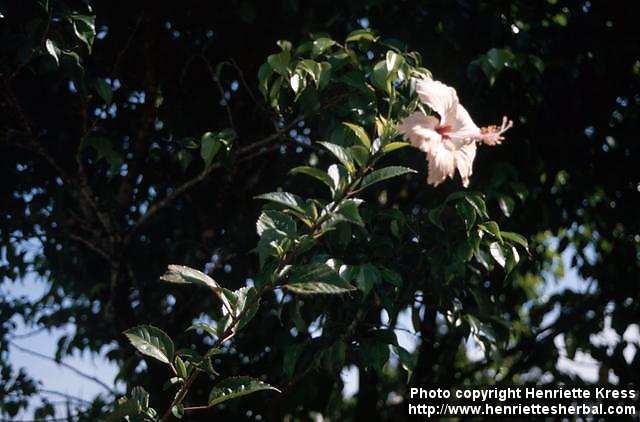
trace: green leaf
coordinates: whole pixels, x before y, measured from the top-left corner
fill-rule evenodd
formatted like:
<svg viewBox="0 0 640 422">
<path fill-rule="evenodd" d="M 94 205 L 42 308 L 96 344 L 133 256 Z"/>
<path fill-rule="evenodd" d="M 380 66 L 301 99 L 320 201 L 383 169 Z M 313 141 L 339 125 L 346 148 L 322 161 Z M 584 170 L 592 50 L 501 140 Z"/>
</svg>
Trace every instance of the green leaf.
<svg viewBox="0 0 640 422">
<path fill-rule="evenodd" d="M 186 331 L 190 331 L 201 330 L 205 332 L 211 336 L 215 338 L 218 338 L 218 334 L 215 328 L 207 324 L 202 322 L 198 322 L 190 326 Z"/>
<path fill-rule="evenodd" d="M 310 59 L 299 60 L 297 67 L 305 72 L 312 77 L 312 78 L 316 84 L 319 71 L 320 66 L 318 62 Z"/>
<path fill-rule="evenodd" d="M 334 183 L 330 176 L 325 172 L 321 170 L 314 167 L 306 166 L 300 166 L 294 168 L 289 171 L 289 174 L 304 174 L 312 177 L 322 182 L 327 185 L 330 189 L 334 189 Z"/>
<path fill-rule="evenodd" d="M 49 0 L 38 0 L 38 4 L 46 11 L 49 11 Z M 0 12 L 0 18 L 4 18 L 4 17 Z"/>
<path fill-rule="evenodd" d="M 373 89 L 367 83 L 365 78 L 365 74 L 361 71 L 354 70 L 339 77 L 338 80 L 342 83 L 356 89 L 362 93 L 369 96 L 373 96 L 374 94 Z"/>
<path fill-rule="evenodd" d="M 295 73 L 289 78 L 290 85 L 293 91 L 297 94 L 303 90 L 306 84 L 304 83 L 304 79 L 299 73 Z"/>
<path fill-rule="evenodd" d="M 414 371 L 417 364 L 417 356 L 408 351 L 402 347 L 398 345 L 392 345 L 391 347 L 397 355 L 399 359 L 400 364 L 408 373 L 407 381 L 408 383 L 411 379 Z"/>
<path fill-rule="evenodd" d="M 366 29 L 360 29 L 350 32 L 346 38 L 345 43 L 363 41 L 376 42 L 377 38 L 370 30 Z"/>
<path fill-rule="evenodd" d="M 188 375 L 187 369 L 185 364 L 183 360 L 178 356 L 176 356 L 175 359 L 176 369 L 178 376 L 184 379 L 186 379 Z"/>
<path fill-rule="evenodd" d="M 275 43 L 283 50 L 291 51 L 292 47 L 292 43 L 290 41 L 286 40 L 279 40 Z"/>
<path fill-rule="evenodd" d="M 382 279 L 388 283 L 397 287 L 402 287 L 403 283 L 402 277 L 396 272 L 388 269 L 386 268 L 381 268 L 380 270 L 382 278 Z"/>
<path fill-rule="evenodd" d="M 346 168 L 344 166 L 337 164 L 333 164 L 329 167 L 327 172 L 333 183 L 332 193 L 340 192 L 344 190 L 351 179 Z"/>
<path fill-rule="evenodd" d="M 273 70 L 283 76 L 287 76 L 289 72 L 290 56 L 290 51 L 284 50 L 279 53 L 268 56 L 267 62 Z"/>
<path fill-rule="evenodd" d="M 372 74 L 372 81 L 375 86 L 380 89 L 388 93 L 389 93 L 391 89 L 391 85 L 389 83 L 389 77 L 390 75 L 387 69 L 386 60 L 381 60 L 374 66 Z"/>
<path fill-rule="evenodd" d="M 469 324 L 472 333 L 482 339 L 486 340 L 491 343 L 495 343 L 496 341 L 495 334 L 493 328 L 489 325 L 482 322 L 479 319 L 472 315 L 466 314 L 465 318 Z"/>
<path fill-rule="evenodd" d="M 505 268 L 508 275 L 513 269 L 514 269 L 519 262 L 520 258 L 519 254 L 514 246 L 509 245 L 504 247 L 503 251 L 505 252 L 506 260 L 506 264 Z"/>
<path fill-rule="evenodd" d="M 334 269 L 325 263 L 314 262 L 305 265 L 295 266 L 291 272 L 289 278 L 289 283 L 323 282 L 338 285 L 344 286 L 345 282 Z"/>
<path fill-rule="evenodd" d="M 485 202 L 480 195 L 474 194 L 465 195 L 465 199 L 469 204 L 473 206 L 476 211 L 481 217 L 489 219 Z"/>
<path fill-rule="evenodd" d="M 360 186 L 361 189 L 384 180 L 410 173 L 416 173 L 416 171 L 412 169 L 407 167 L 397 166 L 390 166 L 380 169 L 376 170 L 369 174 L 364 177 Z"/>
<path fill-rule="evenodd" d="M 135 416 L 148 409 L 149 407 L 149 395 L 143 387 L 136 386 L 132 390 L 129 397 L 123 397 L 117 400 L 116 406 L 113 412 L 106 417 L 105 422 L 120 422 L 124 418 L 128 416 Z"/>
<path fill-rule="evenodd" d="M 314 40 L 312 44 L 312 56 L 315 57 L 321 54 L 326 50 L 334 45 L 335 45 L 335 41 L 331 39 L 327 38 L 319 38 L 315 40 Z"/>
<path fill-rule="evenodd" d="M 503 241 L 500 230 L 498 224 L 494 221 L 488 221 L 486 222 L 478 225 L 478 226 L 481 230 L 490 234 L 495 237 L 502 243 Z"/>
<path fill-rule="evenodd" d="M 344 122 L 342 123 L 353 132 L 357 138 L 362 144 L 364 146 L 370 151 L 372 143 L 370 139 L 365 130 L 360 126 L 352 123 Z"/>
<path fill-rule="evenodd" d="M 269 91 L 268 86 L 269 80 L 273 72 L 273 68 L 267 63 L 263 63 L 260 67 L 258 71 L 258 85 L 260 90 L 266 99 Z"/>
<path fill-rule="evenodd" d="M 221 141 L 217 135 L 211 132 L 206 132 L 201 139 L 201 157 L 203 158 L 206 168 L 210 166 L 214 158 L 220 149 L 222 145 Z"/>
<path fill-rule="evenodd" d="M 515 206 L 515 202 L 511 197 L 507 196 L 501 196 L 498 201 L 500 209 L 506 217 L 510 217 Z"/>
<path fill-rule="evenodd" d="M 95 16 L 83 15 L 71 15 L 70 17 L 74 30 L 75 35 L 85 44 L 90 54 L 91 52 L 96 32 L 95 31 Z"/>
<path fill-rule="evenodd" d="M 361 145 L 355 145 L 348 148 L 349 153 L 355 160 L 360 167 L 363 168 L 367 165 L 369 158 L 369 150 L 365 146 Z"/>
<path fill-rule="evenodd" d="M 178 419 L 182 419 L 184 415 L 184 406 L 181 404 L 177 405 L 175 405 L 171 407 L 171 411 L 172 415 Z"/>
<path fill-rule="evenodd" d="M 85 139 L 82 148 L 92 148 L 97 154 L 97 160 L 101 160 L 103 159 L 109 164 L 111 172 L 118 175 L 122 164 L 123 160 L 120 154 L 114 149 L 113 144 L 109 138 L 97 136 L 90 136 Z"/>
<path fill-rule="evenodd" d="M 264 210 L 260 216 L 256 223 L 257 234 L 261 236 L 265 230 L 274 229 L 288 236 L 294 236 L 297 232 L 297 225 L 295 220 L 287 214 L 274 210 Z"/>
<path fill-rule="evenodd" d="M 430 210 L 429 211 L 427 215 L 427 216 L 430 222 L 436 226 L 437 227 L 444 231 L 444 227 L 441 221 L 441 216 L 443 209 L 442 205 L 438 207 Z"/>
<path fill-rule="evenodd" d="M 236 136 L 235 132 L 231 129 L 225 129 L 217 133 L 205 132 L 201 138 L 200 147 L 200 153 L 205 163 L 205 168 L 210 166 L 212 164 L 213 160 L 222 147 L 224 146 L 228 149 Z"/>
<path fill-rule="evenodd" d="M 98 93 L 102 99 L 106 104 L 110 104 L 112 101 L 112 96 L 113 94 L 111 84 L 107 83 L 105 79 L 99 78 L 96 82 L 96 88 Z"/>
<path fill-rule="evenodd" d="M 354 199 L 347 199 L 342 201 L 337 210 L 336 213 L 342 217 L 347 221 L 362 227 L 364 227 L 364 223 L 358 211 L 358 207 L 362 201 Z"/>
<path fill-rule="evenodd" d="M 114 410 L 105 418 L 105 422 L 118 422 L 122 421 L 125 417 L 138 415 L 142 410 L 138 403 L 135 401 L 125 397 L 123 397 L 117 401 Z"/>
<path fill-rule="evenodd" d="M 390 74 L 398 69 L 404 61 L 403 57 L 393 51 L 389 50 L 386 55 L 386 68 L 388 73 Z"/>
<path fill-rule="evenodd" d="M 359 271 L 356 277 L 356 283 L 358 287 L 362 292 L 365 296 L 370 292 L 374 285 L 379 283 L 381 279 L 381 275 L 378 269 L 372 264 L 368 263 L 361 266 Z"/>
<path fill-rule="evenodd" d="M 161 281 L 179 284 L 198 284 L 210 288 L 218 297 L 222 301 L 225 308 L 228 309 L 230 305 L 228 298 L 228 290 L 220 286 L 217 282 L 207 275 L 199 271 L 189 267 L 177 265 L 169 265 L 167 271 L 160 278 Z"/>
<path fill-rule="evenodd" d="M 125 331 L 124 334 L 135 348 L 143 354 L 154 358 L 165 363 L 170 364 L 174 356 L 174 345 L 170 337 L 159 328 L 149 325 L 141 325 Z"/>
<path fill-rule="evenodd" d="M 57 65 L 59 65 L 59 50 L 55 44 L 51 39 L 46 39 L 45 44 L 46 51 L 53 57 Z"/>
<path fill-rule="evenodd" d="M 278 389 L 259 380 L 254 379 L 250 377 L 243 376 L 237 377 L 228 378 L 218 383 L 210 392 L 208 403 L 209 406 L 214 406 L 225 401 L 233 399 L 260 391 L 267 390 L 272 390 L 280 392 Z"/>
<path fill-rule="evenodd" d="M 306 294 L 316 294 L 318 293 L 331 294 L 345 293 L 353 290 L 353 286 L 343 280 L 337 272 L 327 264 L 321 263 L 311 263 L 304 265 L 294 267 L 289 277 L 289 281 L 284 287 L 292 292 Z"/>
<path fill-rule="evenodd" d="M 233 292 L 234 299 L 232 301 L 232 308 L 234 312 L 234 316 L 238 321 L 234 329 L 234 331 L 242 330 L 253 318 L 259 309 L 260 301 L 257 290 L 253 287 L 243 287 Z"/>
<path fill-rule="evenodd" d="M 374 370 L 379 373 L 381 372 L 389 357 L 389 348 L 388 344 L 373 340 L 363 340 L 360 345 L 360 353 L 363 365 Z"/>
<path fill-rule="evenodd" d="M 528 252 L 529 252 L 528 243 L 527 239 L 523 236 L 517 233 L 511 232 L 501 231 L 501 236 L 505 239 L 509 241 L 520 245 Z"/>
<path fill-rule="evenodd" d="M 458 214 L 464 222 L 466 230 L 468 231 L 472 228 L 476 221 L 477 216 L 475 210 L 473 206 L 467 202 L 458 202 L 455 204 L 455 208 Z"/>
<path fill-rule="evenodd" d="M 478 263 L 480 264 L 488 271 L 492 270 L 493 266 L 488 255 L 483 250 L 479 249 L 474 252 L 474 255 Z"/>
<path fill-rule="evenodd" d="M 304 349 L 303 344 L 295 344 L 286 348 L 283 358 L 283 364 L 282 366 L 283 372 L 288 379 L 292 378 L 295 373 L 295 369 L 298 359 L 302 353 Z"/>
<path fill-rule="evenodd" d="M 316 79 L 316 84 L 319 91 L 323 90 L 328 84 L 330 80 L 332 71 L 332 65 L 328 62 L 324 61 L 319 64 L 319 70 Z"/>
<path fill-rule="evenodd" d="M 219 289 L 220 285 L 210 277 L 202 272 L 186 266 L 176 265 L 169 265 L 165 274 L 160 277 L 160 280 L 171 283 L 184 284 L 200 284 L 215 290 Z"/>
<path fill-rule="evenodd" d="M 486 56 L 490 64 L 497 70 L 499 70 L 506 66 L 508 66 L 510 62 L 512 63 L 515 58 L 514 54 L 510 49 L 506 48 L 501 49 L 493 48 L 486 53 Z"/>
<path fill-rule="evenodd" d="M 299 197 L 297 195 L 286 192 L 270 192 L 272 193 L 267 193 L 254 197 L 257 199 L 261 199 L 273 202 L 280 204 L 297 212 L 303 215 L 306 214 L 304 201 Z"/>
<path fill-rule="evenodd" d="M 506 258 L 504 254 L 504 252 L 499 242 L 494 242 L 489 245 L 489 249 L 491 254 L 494 259 L 500 266 L 504 268 L 506 264 Z"/>
<path fill-rule="evenodd" d="M 455 255 L 460 261 L 464 262 L 468 262 L 472 258 L 475 251 L 474 246 L 472 234 L 471 234 L 465 239 L 463 239 L 459 242 L 457 244 L 454 251 Z"/>
<path fill-rule="evenodd" d="M 353 161 L 353 159 L 347 149 L 339 145 L 326 142 L 319 142 L 320 146 L 321 145 L 331 152 L 347 169 L 349 173 L 355 173 L 355 167 Z"/>
<path fill-rule="evenodd" d="M 381 150 L 383 156 L 389 153 L 398 149 L 410 146 L 410 144 L 406 142 L 391 142 L 391 143 L 384 145 Z"/>
<path fill-rule="evenodd" d="M 310 283 L 300 283 L 288 284 L 284 286 L 285 289 L 294 293 L 299 294 L 305 295 L 322 294 L 342 294 L 351 292 L 355 289 L 352 286 L 346 287 L 339 286 L 334 284 L 318 282 L 312 282 Z"/>
</svg>

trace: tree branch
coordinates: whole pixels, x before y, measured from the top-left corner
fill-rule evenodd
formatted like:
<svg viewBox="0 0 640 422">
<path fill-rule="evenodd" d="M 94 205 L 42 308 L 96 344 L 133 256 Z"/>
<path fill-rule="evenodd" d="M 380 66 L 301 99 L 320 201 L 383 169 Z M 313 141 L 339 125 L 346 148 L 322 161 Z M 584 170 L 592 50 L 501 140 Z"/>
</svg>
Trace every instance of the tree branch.
<svg viewBox="0 0 640 422">
<path fill-rule="evenodd" d="M 108 253 L 99 247 L 88 240 L 82 237 L 72 233 L 68 234 L 68 236 L 71 239 L 77 242 L 82 244 L 106 260 L 106 261 L 111 262 L 112 258 Z"/>
<path fill-rule="evenodd" d="M 92 402 L 69 394 L 57 391 L 45 389 L 40 389 L 36 392 L 43 394 L 53 395 L 61 397 L 66 399 L 70 401 L 75 401 L 83 404 L 87 404 L 88 406 Z"/>
<path fill-rule="evenodd" d="M 162 199 L 150 206 L 146 213 L 139 218 L 134 224 L 125 238 L 125 243 L 127 243 L 135 232 L 159 211 L 169 205 L 180 196 L 204 180 L 215 170 L 222 166 L 219 164 L 213 164 L 195 177 L 187 181 L 178 187 Z M 241 148 L 237 150 L 238 162 L 242 162 L 261 154 L 248 154 L 251 152 L 263 146 L 267 145 L 280 137 L 305 117 L 300 116 L 276 132 L 260 140 Z"/>
<path fill-rule="evenodd" d="M 11 346 L 24 353 L 54 362 L 58 365 L 70 370 L 76 374 L 95 383 L 99 385 L 105 389 L 111 394 L 116 395 L 116 391 L 107 384 L 93 375 L 87 374 L 71 365 L 61 361 L 59 361 L 54 358 L 36 351 L 26 348 L 15 343 L 11 341 L 9 343 Z"/>
</svg>

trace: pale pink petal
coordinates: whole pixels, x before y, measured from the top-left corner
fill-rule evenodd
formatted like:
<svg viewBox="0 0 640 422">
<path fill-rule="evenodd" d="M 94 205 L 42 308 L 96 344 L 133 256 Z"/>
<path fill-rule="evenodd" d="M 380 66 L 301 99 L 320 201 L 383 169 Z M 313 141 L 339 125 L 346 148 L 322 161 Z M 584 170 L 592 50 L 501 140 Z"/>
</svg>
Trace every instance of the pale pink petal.
<svg viewBox="0 0 640 422">
<path fill-rule="evenodd" d="M 417 111 L 403 120 L 398 124 L 397 129 L 403 136 L 407 140 L 415 147 L 420 149 L 425 152 L 429 152 L 433 144 L 441 141 L 442 137 L 434 130 L 438 124 L 438 120 L 432 116 L 426 116 L 422 113 Z"/>
<path fill-rule="evenodd" d="M 439 120 L 434 117 L 426 116 L 419 112 L 414 113 L 398 125 L 398 129 L 413 146 L 427 153 L 428 167 L 428 183 L 434 186 L 438 185 L 448 178 L 453 178 L 456 168 L 460 175 L 463 186 L 467 187 L 473 171 L 473 164 L 476 154 L 476 143 L 480 142 L 489 145 L 499 144 L 503 139 L 503 133 L 512 127 L 513 123 L 505 117 L 501 126 L 492 126 L 480 128 L 475 124 L 466 109 L 460 104 L 455 90 L 440 82 L 429 79 L 421 79 L 416 81 L 416 89 L 421 101 L 427 105 L 439 115 Z"/>
<path fill-rule="evenodd" d="M 460 148 L 455 151 L 455 161 L 456 167 L 461 177 L 462 181 L 464 187 L 468 187 L 469 183 L 469 179 L 472 174 L 473 168 L 473 162 L 476 155 L 476 151 L 477 147 L 475 142 L 470 142 L 460 147 Z"/>
<path fill-rule="evenodd" d="M 436 144 L 427 155 L 428 163 L 428 177 L 427 182 L 433 186 L 437 186 L 449 177 L 453 177 L 455 169 L 455 157 L 454 152 L 446 147 L 442 141 L 441 143 Z"/>
<path fill-rule="evenodd" d="M 455 89 L 448 86 L 438 81 L 430 79 L 420 79 L 416 81 L 416 91 L 421 101 L 427 105 L 439 115 L 441 125 L 447 125 L 449 120 L 454 117 L 456 108 L 458 104 L 458 98 Z"/>
<path fill-rule="evenodd" d="M 480 138 L 481 134 L 480 130 L 473 121 L 466 109 L 462 105 L 458 104 L 456 107 L 455 113 L 451 113 L 452 118 L 448 123 L 451 127 L 451 131 L 448 135 L 453 139 L 463 139 L 467 140 Z"/>
</svg>

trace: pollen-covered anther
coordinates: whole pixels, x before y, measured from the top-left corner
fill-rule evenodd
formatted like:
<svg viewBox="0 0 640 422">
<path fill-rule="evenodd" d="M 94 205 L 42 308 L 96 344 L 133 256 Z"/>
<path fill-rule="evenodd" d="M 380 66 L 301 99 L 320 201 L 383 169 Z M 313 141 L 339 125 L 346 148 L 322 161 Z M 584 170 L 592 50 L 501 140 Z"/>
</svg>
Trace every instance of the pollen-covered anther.
<svg viewBox="0 0 640 422">
<path fill-rule="evenodd" d="M 505 138 L 501 135 L 504 133 L 512 127 L 513 127 L 513 121 L 504 116 L 502 122 L 501 126 L 493 125 L 489 126 L 480 128 L 481 135 L 479 138 L 480 141 L 485 144 L 491 146 L 499 145 Z"/>
</svg>

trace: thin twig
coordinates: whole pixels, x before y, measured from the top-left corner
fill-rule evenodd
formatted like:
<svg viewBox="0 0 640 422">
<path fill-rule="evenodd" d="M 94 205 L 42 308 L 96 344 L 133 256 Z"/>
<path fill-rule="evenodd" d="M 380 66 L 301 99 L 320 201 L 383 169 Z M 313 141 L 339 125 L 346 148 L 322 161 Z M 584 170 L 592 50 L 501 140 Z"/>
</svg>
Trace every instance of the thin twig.
<svg viewBox="0 0 640 422">
<path fill-rule="evenodd" d="M 27 338 L 40 333 L 44 331 L 49 329 L 49 327 L 42 327 L 35 330 L 26 333 L 20 334 L 18 334 L 11 336 L 11 339 L 18 339 Z"/>
<path fill-rule="evenodd" d="M 129 36 L 122 50 L 119 51 L 114 62 L 111 73 L 115 76 L 117 73 L 117 69 L 124 55 L 129 48 L 140 26 L 144 16 L 144 11 L 138 18 L 135 26 L 133 30 Z"/>
<path fill-rule="evenodd" d="M 78 417 L 78 415 L 72 415 L 62 418 L 49 418 L 33 419 L 29 420 L 7 419 L 0 419 L 0 422 L 69 422 L 70 418 L 73 420 L 74 419 Z"/>
<path fill-rule="evenodd" d="M 217 87 L 221 97 L 221 100 L 226 110 L 228 120 L 230 125 L 233 130 L 237 133 L 234 123 L 232 112 L 229 102 L 226 97 L 225 92 L 219 77 L 214 71 L 209 61 L 206 57 L 202 55 L 201 58 L 205 63 L 210 74 L 211 79 Z"/>
<path fill-rule="evenodd" d="M 159 201 L 150 206 L 146 213 L 141 216 L 131 229 L 125 240 L 125 244 L 137 230 L 159 211 L 173 202 L 177 198 L 187 191 L 207 178 L 210 173 L 222 166 L 219 164 L 213 164 L 195 177 L 185 182 Z M 286 126 L 277 132 L 266 137 L 260 140 L 241 148 L 237 151 L 238 161 L 245 161 L 249 157 L 239 157 L 242 155 L 247 154 L 258 148 L 267 145 L 275 140 L 279 138 L 302 119 L 302 117 L 298 117 L 291 122 Z M 251 158 L 255 157 L 254 154 Z"/>
<path fill-rule="evenodd" d="M 105 251 L 85 238 L 72 233 L 67 236 L 71 239 L 77 242 L 82 244 L 96 253 L 109 262 L 112 260 L 111 256 Z"/>
<path fill-rule="evenodd" d="M 91 404 L 91 401 L 86 400 L 69 394 L 57 391 L 45 389 L 39 389 L 37 392 L 42 394 L 46 394 L 58 396 L 64 398 L 71 401 L 75 401 L 79 402 L 83 404 Z"/>
<path fill-rule="evenodd" d="M 87 374 L 71 365 L 61 361 L 59 361 L 54 358 L 36 351 L 29 349 L 19 345 L 12 341 L 8 343 L 13 347 L 22 352 L 44 359 L 54 362 L 58 365 L 68 369 L 78 375 L 95 383 L 99 385 L 105 389 L 112 394 L 116 396 L 116 392 L 107 384 L 93 375 Z"/>
<path fill-rule="evenodd" d="M 233 66 L 238 73 L 239 76 L 242 83 L 250 97 L 256 105 L 262 109 L 266 114 L 270 114 L 270 111 L 266 108 L 264 106 L 262 102 L 258 100 L 253 91 L 245 79 L 244 74 L 242 70 L 239 66 L 234 59 L 230 59 L 230 61 Z"/>
</svg>

